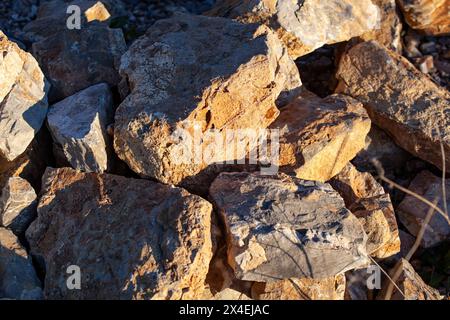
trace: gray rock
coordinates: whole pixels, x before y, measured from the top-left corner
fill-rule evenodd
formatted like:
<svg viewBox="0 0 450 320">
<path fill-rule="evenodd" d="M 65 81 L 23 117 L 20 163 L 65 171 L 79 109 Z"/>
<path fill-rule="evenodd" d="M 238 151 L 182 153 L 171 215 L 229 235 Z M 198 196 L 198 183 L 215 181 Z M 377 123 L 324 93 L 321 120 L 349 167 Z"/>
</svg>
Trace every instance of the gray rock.
<svg viewBox="0 0 450 320">
<path fill-rule="evenodd" d="M 22 247 L 17 238 L 10 230 L 0 227 L 0 299 L 23 299 L 28 300 L 41 299 L 43 298 L 41 286 L 40 282 L 36 275 L 31 259 L 24 248 Z"/>
<path fill-rule="evenodd" d="M 37 196 L 34 189 L 25 179 L 18 177 L 11 177 L 3 189 L 0 198 L 0 225 L 9 228 L 17 235 L 23 234 L 29 225 L 36 216 L 36 207 L 37 203 L 36 200 Z"/>
<path fill-rule="evenodd" d="M 343 199 L 328 184 L 303 180 L 285 175 L 273 176 L 245 173 L 222 173 L 213 183 L 210 189 L 210 196 L 224 221 L 227 232 L 228 250 L 228 262 L 235 272 L 237 277 L 243 280 L 263 282 L 292 278 L 305 278 L 324 279 L 366 264 L 367 263 L 366 242 L 367 237 L 360 222 L 345 207 Z"/>
<path fill-rule="evenodd" d="M 107 170 L 108 166 L 111 162 L 112 142 L 111 138 L 107 133 L 107 126 L 113 122 L 113 101 L 112 94 L 107 84 L 101 83 L 79 92 L 51 106 L 48 115 L 48 126 L 56 143 L 67 161 L 74 168 L 82 171 L 91 172 L 103 172 Z"/>
</svg>

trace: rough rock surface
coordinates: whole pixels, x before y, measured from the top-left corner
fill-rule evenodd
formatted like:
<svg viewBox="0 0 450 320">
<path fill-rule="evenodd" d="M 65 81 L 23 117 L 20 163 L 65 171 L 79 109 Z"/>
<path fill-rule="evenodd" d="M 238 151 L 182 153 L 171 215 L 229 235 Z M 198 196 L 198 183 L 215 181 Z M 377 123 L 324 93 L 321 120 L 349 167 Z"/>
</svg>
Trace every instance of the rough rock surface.
<svg viewBox="0 0 450 320">
<path fill-rule="evenodd" d="M 367 252 L 372 256 L 379 258 L 386 258 L 398 253 L 401 247 L 398 227 L 392 203 L 389 195 L 385 193 L 383 188 L 373 177 L 370 173 L 363 173 L 358 171 L 350 162 L 339 174 L 329 182 L 333 187 L 343 198 L 347 207 L 355 216 L 359 218 L 368 237 L 367 244 Z"/>
<path fill-rule="evenodd" d="M 123 34 L 120 29 L 110 29 L 103 26 L 93 24 L 78 30 L 70 30 L 66 29 L 33 44 L 33 52 L 48 79 L 52 85 L 49 98 L 51 102 L 61 100 L 95 84 L 105 82 L 112 86 L 118 85 L 120 78 L 118 72 L 118 68 L 121 55 L 126 51 L 126 46 Z"/>
<path fill-rule="evenodd" d="M 244 280 L 263 282 L 292 278 L 306 278 L 323 279 L 365 264 L 367 258 L 365 250 L 366 236 L 359 221 L 347 210 L 341 197 L 327 184 L 302 180 L 282 174 L 278 176 L 266 176 L 248 173 L 222 173 L 213 183 L 210 189 L 210 196 L 224 222 L 227 233 L 228 251 L 228 262 L 235 272 L 237 278 Z"/>
<path fill-rule="evenodd" d="M 309 278 L 297 279 L 287 279 L 278 281 L 263 283 L 256 281 L 252 287 L 252 297 L 256 300 L 344 300 L 346 281 L 345 276 L 341 274 L 336 276 L 320 280 L 308 279 Z"/>
<path fill-rule="evenodd" d="M 22 247 L 17 238 L 10 230 L 0 227 L 0 299 L 21 299 L 30 300 L 43 298 L 41 286 L 40 282 L 36 275 L 31 259 L 24 248 Z"/>
<path fill-rule="evenodd" d="M 442 35 L 450 33 L 450 12 L 449 14 L 450 2 L 447 0 L 398 0 L 399 5 L 403 12 L 406 21 L 412 28 L 420 30 L 432 35 Z"/>
<path fill-rule="evenodd" d="M 11 177 L 1 192 L 0 201 L 0 225 L 9 228 L 17 235 L 23 234 L 36 215 L 36 200 L 37 196 L 35 191 L 28 181 L 19 177 Z"/>
<path fill-rule="evenodd" d="M 442 158 L 440 144 L 440 136 L 445 149 L 447 170 L 450 170 L 450 136 L 448 123 L 450 123 L 450 93 L 434 83 L 425 75 L 420 72 L 404 58 L 373 41 L 357 44 L 345 54 L 341 60 L 337 76 L 340 81 L 337 92 L 348 94 L 362 102 L 365 106 L 372 121 L 378 126 L 390 134 L 398 145 L 414 155 L 437 166 L 442 170 Z"/>
<path fill-rule="evenodd" d="M 251 298 L 244 294 L 238 291 L 228 288 L 227 288 L 216 294 L 210 299 L 213 300 L 252 300 Z"/>
<path fill-rule="evenodd" d="M 276 32 L 288 48 L 291 56 L 296 58 L 311 52 L 325 44 L 330 44 L 345 41 L 378 27 L 380 20 L 379 8 L 369 0 L 296 0 L 292 1 L 276 0 L 229 0 L 225 1 L 219 1 L 217 6 L 207 14 L 224 16 L 248 23 L 260 22 L 267 25 Z"/>
<path fill-rule="evenodd" d="M 211 232 L 211 215 L 212 207 L 210 203 L 181 189 L 145 180 L 136 180 L 108 174 L 81 173 L 68 168 L 56 169 L 48 168 L 44 177 L 43 193 L 38 206 L 38 217 L 26 232 L 32 254 L 45 262 L 46 271 L 45 282 L 45 297 L 51 299 L 193 299 L 204 287 L 204 283 L 212 255 Z M 71 265 L 78 265 L 81 271 L 81 290 L 68 290 L 66 284 L 66 268 Z"/>
<path fill-rule="evenodd" d="M 445 183 L 447 192 L 445 200 L 443 199 L 442 188 L 442 177 L 438 177 L 428 171 L 423 171 L 414 178 L 408 189 L 432 202 L 438 197 L 439 201 L 436 205 L 444 211 L 444 200 L 447 204 L 447 207 L 450 208 L 450 179 L 446 179 Z M 400 204 L 397 210 L 398 215 L 400 220 L 410 233 L 416 237 L 429 210 L 429 206 L 412 196 L 406 195 L 404 199 Z M 431 247 L 450 237 L 450 226 L 442 215 L 436 211 L 428 224 L 423 237 L 421 245 L 426 248 Z"/>
<path fill-rule="evenodd" d="M 47 99 L 48 85 L 40 69 L 38 64 L 31 54 L 23 51 L 13 42 L 9 40 L 0 29 L 0 144 L 0 156 L 9 161 L 16 159 L 19 155 L 23 153 L 41 127 L 45 119 L 48 106 Z"/>
<path fill-rule="evenodd" d="M 203 140 L 195 147 L 204 152 L 208 147 L 211 152 L 208 156 L 216 162 L 242 158 L 245 153 L 234 156 L 222 146 L 217 145 L 216 140 L 208 138 L 207 132 L 214 129 L 223 133 L 228 129 L 264 129 L 275 120 L 279 112 L 275 104 L 281 93 L 298 89 L 300 82 L 298 70 L 276 35 L 265 26 L 242 24 L 229 19 L 179 14 L 170 19 L 158 21 L 147 31 L 146 35 L 137 40 L 122 58 L 120 72 L 128 78 L 132 92 L 119 107 L 116 113 L 114 144 L 116 152 L 134 171 L 142 176 L 155 178 L 165 183 L 177 184 L 187 177 L 196 175 L 210 163 L 199 157 L 189 139 L 195 139 L 196 131 Z"/>
<path fill-rule="evenodd" d="M 47 120 L 49 128 L 55 142 L 62 151 L 66 159 L 71 165 L 75 169 L 88 172 L 98 172 L 102 173 L 108 169 L 108 164 L 111 164 L 112 139 L 107 133 L 107 126 L 113 122 L 113 97 L 108 85 L 103 82 L 79 92 L 61 101 L 50 107 Z"/>
<path fill-rule="evenodd" d="M 280 116 L 269 128 L 274 129 L 280 129 L 280 155 L 279 164 L 283 172 L 295 175 L 299 178 L 324 182 L 340 172 L 344 167 L 365 145 L 365 138 L 370 129 L 371 123 L 361 103 L 349 97 L 342 95 L 334 95 L 321 99 L 307 93 L 301 95 L 281 110 Z"/>
</svg>

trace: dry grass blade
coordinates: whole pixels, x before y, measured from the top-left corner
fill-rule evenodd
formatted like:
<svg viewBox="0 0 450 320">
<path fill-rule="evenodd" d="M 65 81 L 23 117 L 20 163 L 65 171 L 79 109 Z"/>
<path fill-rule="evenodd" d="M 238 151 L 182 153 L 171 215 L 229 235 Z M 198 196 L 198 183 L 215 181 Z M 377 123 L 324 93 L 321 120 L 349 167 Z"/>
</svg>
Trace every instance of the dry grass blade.
<svg viewBox="0 0 450 320">
<path fill-rule="evenodd" d="M 448 209 L 446 199 L 446 168 L 445 151 L 444 146 L 442 140 L 442 136 L 439 127 L 435 126 L 438 133 L 441 151 L 442 161 L 442 193 L 444 201 L 443 200 L 444 211 L 448 218 Z"/>
<path fill-rule="evenodd" d="M 388 288 L 392 286 L 393 287 L 395 287 L 400 293 L 404 298 L 405 296 L 403 292 L 398 286 L 395 282 L 385 270 L 375 261 L 372 257 L 368 256 L 370 260 L 380 268 L 380 269 L 385 275 L 389 281 L 389 286 Z M 388 300 L 390 300 L 389 298 Z"/>
</svg>

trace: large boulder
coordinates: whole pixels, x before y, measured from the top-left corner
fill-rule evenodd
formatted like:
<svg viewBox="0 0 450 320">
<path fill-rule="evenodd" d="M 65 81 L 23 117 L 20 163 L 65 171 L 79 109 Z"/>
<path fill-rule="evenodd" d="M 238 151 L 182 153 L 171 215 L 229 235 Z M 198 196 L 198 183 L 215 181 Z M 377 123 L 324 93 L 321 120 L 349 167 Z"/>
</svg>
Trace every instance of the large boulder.
<svg viewBox="0 0 450 320">
<path fill-rule="evenodd" d="M 130 82 L 131 93 L 116 111 L 114 142 L 116 152 L 135 172 L 144 177 L 151 177 L 165 183 L 178 184 L 188 177 L 196 175 L 210 164 L 245 157 L 245 142 L 241 153 L 228 152 L 209 133 L 213 130 L 223 139 L 227 131 L 241 129 L 264 129 L 274 121 L 279 113 L 276 103 L 281 94 L 296 91 L 301 84 L 297 68 L 287 54 L 286 50 L 275 34 L 265 26 L 253 24 L 246 25 L 229 19 L 178 14 L 169 19 L 156 22 L 143 37 L 139 38 L 122 58 L 120 71 Z M 206 154 L 206 148 L 210 151 L 208 158 L 214 161 L 206 161 L 196 150 Z"/>
<path fill-rule="evenodd" d="M 403 12 L 406 22 L 413 28 L 422 31 L 427 34 L 434 35 L 445 35 L 450 33 L 450 19 L 449 8 L 450 4 L 448 0 L 398 0 L 399 5 Z"/>
<path fill-rule="evenodd" d="M 366 244 L 366 235 L 358 219 L 347 210 L 341 197 L 327 184 L 297 179 L 283 174 L 276 176 L 269 176 L 247 173 L 222 173 L 211 185 L 210 196 L 224 223 L 227 234 L 228 252 L 228 262 L 239 279 L 251 281 L 265 282 L 293 278 L 303 278 L 324 279 L 363 265 L 367 263 Z"/>
<path fill-rule="evenodd" d="M 352 96 L 364 104 L 372 121 L 390 135 L 398 145 L 414 155 L 442 169 L 442 157 L 440 145 L 441 139 L 445 152 L 446 169 L 450 171 L 450 92 L 438 86 L 429 78 L 418 70 L 404 58 L 373 41 L 370 41 L 353 46 L 341 59 L 337 76 L 340 81 L 336 91 Z"/>
<path fill-rule="evenodd" d="M 48 105 L 47 100 L 47 94 L 49 87 L 37 62 L 32 55 L 20 49 L 16 43 L 9 41 L 5 34 L 0 30 L 0 141 L 0 157 L 8 161 L 12 161 L 24 152 L 33 139 L 35 135 L 41 127 L 46 117 Z"/>
<path fill-rule="evenodd" d="M 211 228 L 211 203 L 184 190 L 146 180 L 140 180 L 105 174 L 81 173 L 68 168 L 54 169 L 48 168 L 43 178 L 44 184 L 38 207 L 38 217 L 27 230 L 26 235 L 31 247 L 31 252 L 45 267 L 45 296 L 49 299 L 192 299 L 204 291 L 204 283 L 212 255 Z M 66 285 L 68 266 L 79 266 L 81 278 L 81 290 L 69 290 Z"/>
<path fill-rule="evenodd" d="M 108 85 L 103 83 L 88 88 L 73 95 L 51 106 L 48 115 L 47 121 L 54 140 L 57 145 L 56 148 L 62 151 L 66 161 L 74 168 L 82 171 L 91 172 L 104 172 L 111 164 L 112 141 L 111 137 L 107 134 L 107 126 L 113 122 L 114 112 L 113 97 Z"/>
<path fill-rule="evenodd" d="M 216 6 L 207 14 L 212 15 L 224 16 L 248 23 L 264 23 L 276 32 L 288 48 L 291 56 L 295 58 L 305 55 L 324 45 L 345 41 L 365 33 L 378 27 L 380 20 L 379 8 L 369 0 L 296 0 L 292 1 L 276 0 L 227 0 L 225 1 L 218 1 Z"/>
</svg>

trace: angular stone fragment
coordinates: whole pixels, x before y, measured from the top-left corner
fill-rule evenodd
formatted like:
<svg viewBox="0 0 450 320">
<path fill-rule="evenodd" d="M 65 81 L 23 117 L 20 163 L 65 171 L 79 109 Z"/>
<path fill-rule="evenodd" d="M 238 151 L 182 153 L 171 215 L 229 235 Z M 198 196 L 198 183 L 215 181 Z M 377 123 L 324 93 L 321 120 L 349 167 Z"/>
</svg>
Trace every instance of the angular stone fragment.
<svg viewBox="0 0 450 320">
<path fill-rule="evenodd" d="M 37 203 L 36 200 L 37 196 L 35 191 L 28 181 L 19 177 L 11 177 L 1 192 L 0 201 L 0 225 L 8 228 L 14 232 L 17 236 L 23 234 L 36 215 L 36 207 Z"/>
<path fill-rule="evenodd" d="M 437 206 L 444 211 L 444 201 L 446 201 L 448 209 L 450 207 L 450 179 L 445 179 L 446 193 L 446 199 L 443 199 L 442 186 L 442 178 L 435 175 L 428 171 L 421 171 L 414 179 L 407 189 L 432 202 L 438 198 Z M 420 200 L 410 195 L 406 195 L 404 199 L 400 204 L 397 210 L 399 218 L 402 223 L 412 235 L 417 236 L 430 208 Z M 450 238 L 450 227 L 445 218 L 435 211 L 425 230 L 422 240 L 421 246 L 425 248 L 431 247 Z"/>
<path fill-rule="evenodd" d="M 212 255 L 211 232 L 211 215 L 212 207 L 210 203 L 181 189 L 145 180 L 136 180 L 108 174 L 81 173 L 68 168 L 56 169 L 48 168 L 43 178 L 44 183 L 42 196 L 38 206 L 38 217 L 26 232 L 32 254 L 38 259 L 45 261 L 45 297 L 51 299 L 192 299 L 204 291 L 204 283 Z M 68 290 L 66 284 L 66 268 L 71 265 L 78 265 L 81 271 L 81 290 Z"/>
<path fill-rule="evenodd" d="M 374 29 L 378 26 L 380 19 L 379 8 L 369 0 L 296 0 L 290 1 L 278 0 L 228 0 L 219 2 L 208 14 L 224 16 L 248 23 L 264 23 L 276 32 L 288 48 L 291 56 L 296 58 L 311 52 L 325 44 L 330 44 L 345 41 Z"/>
<path fill-rule="evenodd" d="M 65 98 L 93 85 L 101 82 L 105 82 L 112 86 L 118 85 L 120 77 L 117 71 L 121 55 L 126 51 L 126 46 L 123 34 L 121 29 L 110 29 L 103 26 L 93 24 L 77 30 L 70 30 L 66 29 L 33 44 L 33 53 L 52 85 L 50 93 L 50 101 L 54 102 Z"/>
<path fill-rule="evenodd" d="M 103 172 L 108 169 L 108 165 L 111 161 L 112 143 L 111 137 L 107 133 L 107 126 L 113 122 L 113 97 L 108 85 L 103 82 L 79 92 L 57 103 L 50 108 L 48 115 L 48 125 L 55 142 L 62 151 L 66 160 L 70 163 L 73 168 L 83 171 L 90 172 Z"/>
<path fill-rule="evenodd" d="M 447 169 L 450 169 L 450 136 L 449 132 L 450 114 L 450 93 L 432 82 L 428 77 L 420 72 L 404 58 L 373 41 L 357 44 L 345 54 L 341 60 L 337 76 L 340 82 L 336 91 L 352 96 L 364 104 L 372 121 L 391 136 L 398 145 L 414 155 L 437 166 L 442 170 L 442 161 L 439 132 L 440 132 L 445 151 Z"/>
<path fill-rule="evenodd" d="M 228 262 L 239 279 L 251 281 L 265 282 L 290 278 L 306 278 L 321 279 L 333 276 L 364 264 L 367 258 L 365 248 L 366 236 L 359 221 L 346 209 L 342 198 L 327 184 L 302 180 L 282 174 L 275 176 L 268 176 L 246 173 L 222 173 L 213 183 L 210 189 L 210 196 L 223 219 L 227 233 L 228 251 Z"/>
<path fill-rule="evenodd" d="M 320 280 L 308 279 L 309 278 L 299 279 L 288 279 L 265 283 L 255 282 L 252 288 L 252 297 L 256 300 L 344 300 L 346 281 L 345 276 L 341 274 L 336 276 Z"/>
<path fill-rule="evenodd" d="M 46 116 L 48 104 L 47 99 L 48 85 L 40 69 L 38 64 L 32 55 L 20 49 L 15 43 L 11 41 L 0 30 L 0 156 L 9 161 L 16 159 L 19 155 L 23 153 L 41 127 Z"/>
<path fill-rule="evenodd" d="M 217 140 L 211 138 L 206 134 L 212 130 L 220 133 L 219 137 L 224 138 L 227 130 L 244 129 L 264 129 L 275 120 L 279 112 L 275 104 L 281 93 L 297 89 L 301 84 L 297 68 L 276 35 L 265 26 L 242 24 L 228 19 L 178 14 L 169 19 L 156 22 L 145 35 L 136 41 L 122 58 L 121 73 L 128 78 L 132 92 L 119 107 L 116 113 L 114 144 L 116 152 L 134 171 L 142 176 L 155 178 L 165 183 L 177 184 L 187 177 L 194 176 L 211 163 L 202 158 L 202 153 L 208 148 L 211 152 L 211 158 L 218 162 L 243 158 L 245 153 L 226 152 L 225 147 L 216 144 Z M 203 139 L 193 148 L 197 136 Z M 195 150 L 200 150 L 199 157 Z"/>
<path fill-rule="evenodd" d="M 10 230 L 0 227 L 0 299 L 21 299 L 28 300 L 41 299 L 43 298 L 41 286 L 40 282 L 33 267 L 31 259 L 24 248 L 22 247 L 17 238 Z"/>
<path fill-rule="evenodd" d="M 407 23 L 413 28 L 424 32 L 431 35 L 442 35 L 450 33 L 450 2 L 447 0 L 398 0 L 399 5 L 402 10 Z"/>
<path fill-rule="evenodd" d="M 404 295 L 404 297 L 394 286 L 391 300 L 440 300 L 443 298 L 437 290 L 427 285 L 415 271 L 410 263 L 406 259 L 401 259 L 393 269 L 391 272 L 391 277 L 399 267 L 401 271 L 400 276 L 395 282 L 402 291 Z M 387 279 L 383 284 L 383 289 L 376 298 L 378 299 L 385 299 L 388 283 Z"/>
<path fill-rule="evenodd" d="M 280 115 L 270 128 L 280 130 L 280 157 L 279 164 L 283 172 L 295 175 L 299 178 L 324 182 L 340 172 L 343 168 L 365 145 L 365 138 L 370 129 L 371 122 L 361 103 L 349 97 L 342 95 L 333 95 L 323 99 L 307 94 L 303 94 L 281 110 Z"/>
<path fill-rule="evenodd" d="M 228 288 L 214 295 L 212 299 L 211 297 L 211 300 L 252 300 L 251 298 L 240 292 L 229 288 Z"/>
</svg>

